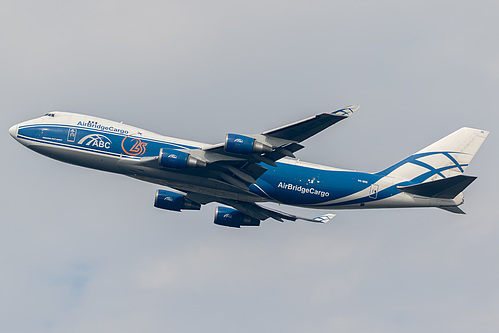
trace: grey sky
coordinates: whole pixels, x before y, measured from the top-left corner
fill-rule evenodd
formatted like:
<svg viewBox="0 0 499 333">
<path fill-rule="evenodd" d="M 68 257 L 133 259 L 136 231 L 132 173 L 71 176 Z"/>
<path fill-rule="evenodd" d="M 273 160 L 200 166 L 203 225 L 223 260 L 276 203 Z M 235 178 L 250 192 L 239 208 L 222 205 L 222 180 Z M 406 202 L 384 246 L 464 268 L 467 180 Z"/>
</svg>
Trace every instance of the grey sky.
<svg viewBox="0 0 499 333">
<path fill-rule="evenodd" d="M 499 45 L 497 41 L 499 3 L 495 1 L 254 1 L 248 2 L 220 1 L 0 1 L 0 107 L 4 149 L 0 233 L 0 332 L 330 332 L 335 329 L 344 332 L 495 332 L 499 324 L 498 218 L 496 192 L 499 186 L 496 174 L 498 133 Z M 355 103 L 362 107 L 349 119 L 305 142 L 306 148 L 298 153 L 300 159 L 334 166 L 369 171 L 380 170 L 464 125 L 492 131 L 467 172 L 480 177 L 466 192 L 465 216 L 458 216 L 435 209 L 360 211 L 340 211 L 330 224 L 263 222 L 262 227 L 234 230 L 213 225 L 214 204 L 206 206 L 199 212 L 174 213 L 155 209 L 152 203 L 156 186 L 119 176 L 67 165 L 36 154 L 16 143 L 7 133 L 9 126 L 55 109 L 90 114 L 139 126 L 162 134 L 211 143 L 221 142 L 227 132 L 257 133 L 292 121 Z M 281 209 L 313 217 L 316 212 L 281 206 Z"/>
</svg>

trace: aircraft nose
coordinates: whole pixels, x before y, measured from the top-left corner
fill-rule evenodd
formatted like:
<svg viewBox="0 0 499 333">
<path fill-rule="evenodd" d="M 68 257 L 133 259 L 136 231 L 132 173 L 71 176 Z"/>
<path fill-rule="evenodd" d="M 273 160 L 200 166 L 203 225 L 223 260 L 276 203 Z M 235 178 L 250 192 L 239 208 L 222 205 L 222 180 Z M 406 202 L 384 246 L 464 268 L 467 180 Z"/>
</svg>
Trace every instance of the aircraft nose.
<svg viewBox="0 0 499 333">
<path fill-rule="evenodd" d="M 9 130 L 10 135 L 11 135 L 15 140 L 17 136 L 18 126 L 19 125 L 13 125 L 15 126 L 12 126 Z"/>
</svg>

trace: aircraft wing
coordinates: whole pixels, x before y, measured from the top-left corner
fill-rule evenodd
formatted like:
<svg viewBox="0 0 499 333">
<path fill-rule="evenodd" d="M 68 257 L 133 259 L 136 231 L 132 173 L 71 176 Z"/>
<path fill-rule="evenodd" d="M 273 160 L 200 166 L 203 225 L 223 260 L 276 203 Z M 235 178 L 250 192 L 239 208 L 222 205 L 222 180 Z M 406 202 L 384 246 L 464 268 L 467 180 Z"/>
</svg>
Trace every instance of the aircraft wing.
<svg viewBox="0 0 499 333">
<path fill-rule="evenodd" d="M 320 132 L 334 124 L 348 117 L 360 107 L 353 105 L 332 112 L 319 114 L 296 122 L 267 131 L 260 134 L 247 136 L 272 147 L 275 151 L 264 153 L 274 161 L 286 156 L 294 157 L 292 153 L 302 148 L 298 143 L 303 141 Z M 221 143 L 205 149 L 207 151 L 227 154 L 225 147 L 225 143 Z M 283 154 L 274 154 L 280 152 Z"/>
<path fill-rule="evenodd" d="M 320 114 L 258 134 L 248 135 L 234 135 L 241 140 L 246 140 L 253 142 L 253 146 L 260 145 L 261 150 L 247 153 L 239 153 L 227 149 L 228 141 L 232 134 L 228 134 L 225 142 L 200 150 L 194 150 L 190 151 L 192 156 L 200 159 L 207 163 L 207 167 L 220 171 L 219 176 L 222 180 L 240 188 L 247 189 L 247 185 L 255 182 L 267 169 L 260 164 L 262 162 L 269 165 L 276 166 L 274 162 L 286 156 L 295 158 L 294 153 L 304 147 L 301 142 L 342 120 L 347 118 L 360 107 L 352 105 L 341 109 L 327 113 Z"/>
<path fill-rule="evenodd" d="M 314 218 L 310 218 L 302 217 L 280 211 L 261 206 L 255 203 L 234 201 L 226 200 L 225 204 L 235 208 L 235 209 L 244 214 L 259 220 L 264 220 L 268 218 L 271 218 L 281 222 L 284 220 L 293 221 L 299 220 L 298 219 L 310 222 L 322 223 L 326 223 L 333 218 L 336 214 L 328 214 Z"/>
<path fill-rule="evenodd" d="M 254 154 L 250 157 L 256 157 L 253 155 L 260 155 L 264 157 L 262 162 L 272 165 L 269 161 L 274 162 L 285 156 L 294 157 L 293 153 L 305 146 L 298 144 L 334 124 L 348 117 L 360 107 L 352 105 L 341 109 L 327 113 L 323 113 L 286 125 L 261 133 L 263 134 L 242 135 L 273 149 L 270 151 L 264 151 L 260 154 Z M 234 154 L 226 150 L 226 142 L 203 149 L 204 151 L 226 155 L 234 157 L 241 157 L 241 154 Z"/>
<path fill-rule="evenodd" d="M 250 135 L 228 134 L 225 142 L 200 149 L 186 149 L 182 151 L 195 161 L 194 165 L 203 167 L 192 167 L 189 172 L 227 184 L 237 191 L 249 193 L 249 185 L 256 183 L 256 180 L 268 169 L 261 164 L 263 163 L 276 167 L 275 161 L 287 156 L 294 157 L 294 153 L 304 147 L 301 142 L 340 121 L 349 117 L 358 107 L 353 105 L 334 111 L 321 114 L 258 134 Z M 158 156 L 154 158 L 145 158 L 140 162 L 144 165 L 149 164 L 156 167 Z"/>
<path fill-rule="evenodd" d="M 352 105 L 342 109 L 327 113 L 319 114 L 315 116 L 293 123 L 271 130 L 264 132 L 263 135 L 269 137 L 278 138 L 295 142 L 299 142 L 303 141 L 349 116 L 360 107 Z"/>
<path fill-rule="evenodd" d="M 256 183 L 258 178 L 268 170 L 264 164 L 276 167 L 276 161 L 286 156 L 295 158 L 294 153 L 304 147 L 301 142 L 320 132 L 338 122 L 348 117 L 359 108 L 353 105 L 332 112 L 320 114 L 258 134 L 249 135 L 233 134 L 227 134 L 225 142 L 203 148 L 160 151 L 159 157 L 145 157 L 139 161 L 135 177 L 140 178 L 141 168 L 160 169 L 164 168 L 179 174 L 179 177 L 191 177 L 201 179 L 198 184 L 191 184 L 187 186 L 180 181 L 176 183 L 169 182 L 164 184 L 184 193 L 185 197 L 192 202 L 202 205 L 212 202 L 216 202 L 232 207 L 242 214 L 259 221 L 270 218 L 280 221 L 294 221 L 298 219 L 312 222 L 327 223 L 335 214 L 328 214 L 314 218 L 301 217 L 259 205 L 255 202 L 262 198 L 250 191 L 249 186 Z M 165 163 L 175 163 L 177 158 L 183 154 L 184 158 L 183 168 L 177 168 L 174 164 L 170 167 Z M 138 163 L 134 161 L 124 160 L 120 163 Z"/>
<path fill-rule="evenodd" d="M 301 220 L 319 223 L 326 223 L 333 218 L 336 214 L 327 214 L 313 218 L 302 217 L 277 210 L 261 206 L 253 202 L 246 202 L 216 197 L 213 197 L 191 192 L 186 195 L 186 197 L 193 201 L 205 204 L 212 202 L 218 202 L 234 208 L 240 212 L 246 215 L 261 221 L 271 218 L 278 221 L 283 222 L 284 220 L 291 221 Z"/>
</svg>

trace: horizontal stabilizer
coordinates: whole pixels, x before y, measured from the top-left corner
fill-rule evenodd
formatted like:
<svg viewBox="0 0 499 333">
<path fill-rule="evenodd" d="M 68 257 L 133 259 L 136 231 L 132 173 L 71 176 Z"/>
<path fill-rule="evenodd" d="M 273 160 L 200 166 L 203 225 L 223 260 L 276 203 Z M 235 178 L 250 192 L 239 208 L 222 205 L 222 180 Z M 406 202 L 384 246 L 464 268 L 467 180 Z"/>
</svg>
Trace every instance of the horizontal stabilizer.
<svg viewBox="0 0 499 333">
<path fill-rule="evenodd" d="M 452 177 L 437 180 L 419 184 L 406 186 L 398 186 L 397 188 L 402 191 L 408 193 L 426 197 L 438 198 L 447 199 L 453 199 L 474 181 L 477 177 L 465 175 L 460 175 Z"/>
<path fill-rule="evenodd" d="M 439 208 L 447 211 L 452 213 L 459 214 L 466 214 L 465 212 L 458 207 L 456 206 L 448 206 L 444 207 L 437 207 Z"/>
</svg>

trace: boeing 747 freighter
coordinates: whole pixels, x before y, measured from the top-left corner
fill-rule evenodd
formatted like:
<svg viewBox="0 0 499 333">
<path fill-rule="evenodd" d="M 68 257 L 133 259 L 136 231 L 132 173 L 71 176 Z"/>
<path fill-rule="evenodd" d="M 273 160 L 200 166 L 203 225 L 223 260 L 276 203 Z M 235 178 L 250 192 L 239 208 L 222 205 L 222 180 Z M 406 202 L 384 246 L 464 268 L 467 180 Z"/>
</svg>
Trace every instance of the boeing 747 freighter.
<svg viewBox="0 0 499 333">
<path fill-rule="evenodd" d="M 41 117 L 12 126 L 9 131 L 14 139 L 36 152 L 60 161 L 91 168 L 120 174 L 167 187 L 157 190 L 154 203 L 155 207 L 172 211 L 199 210 L 202 205 L 214 202 L 224 204 L 216 209 L 214 223 L 228 227 L 257 226 L 265 219 L 294 221 L 298 219 L 323 223 L 333 218 L 333 213 L 313 218 L 301 217 L 260 205 L 264 202 L 327 210 L 350 209 L 436 207 L 453 213 L 464 214 L 459 207 L 464 201 L 462 191 L 477 178 L 463 173 L 487 136 L 488 131 L 464 127 L 386 169 L 373 173 L 345 170 L 296 160 L 294 154 L 304 147 L 301 143 L 312 136 L 348 117 L 357 110 L 358 106 L 350 106 L 336 111 L 321 114 L 258 134 L 227 134 L 224 141 L 215 145 L 172 138 L 120 123 L 86 115 L 64 112 L 50 112 Z"/>
</svg>

